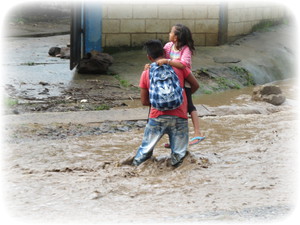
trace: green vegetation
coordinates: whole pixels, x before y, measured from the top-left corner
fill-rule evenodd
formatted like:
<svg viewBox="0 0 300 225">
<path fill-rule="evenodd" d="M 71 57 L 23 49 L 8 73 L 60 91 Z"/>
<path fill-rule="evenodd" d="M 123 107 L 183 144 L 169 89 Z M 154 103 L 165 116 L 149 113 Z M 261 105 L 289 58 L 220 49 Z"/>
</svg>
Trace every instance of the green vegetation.
<svg viewBox="0 0 300 225">
<path fill-rule="evenodd" d="M 196 73 L 199 74 L 203 73 L 206 74 L 208 73 L 208 69 L 206 68 L 201 68 L 197 70 Z"/>
<path fill-rule="evenodd" d="M 278 25 L 287 23 L 287 21 L 283 19 L 279 19 L 281 20 L 263 20 L 261 21 L 257 24 L 253 26 L 251 32 L 264 31 L 268 31 L 270 27 Z"/>
<path fill-rule="evenodd" d="M 241 87 L 239 83 L 233 80 L 231 80 L 225 77 L 219 77 L 215 78 L 215 79 L 219 87 L 219 89 L 223 90 L 230 89 L 240 89 Z"/>
<path fill-rule="evenodd" d="M 202 83 L 203 82 L 199 82 L 199 91 L 204 94 L 211 94 L 214 92 L 209 88 L 211 87 L 207 85 Z"/>
<path fill-rule="evenodd" d="M 119 81 L 121 87 L 128 88 L 131 90 L 135 91 L 139 89 L 140 88 L 133 85 L 128 81 L 124 79 L 122 79 L 120 75 L 113 75 L 114 78 Z"/>
<path fill-rule="evenodd" d="M 34 66 L 36 64 L 33 62 L 27 62 L 25 63 L 21 63 L 21 65 L 23 65 Z"/>
<path fill-rule="evenodd" d="M 114 75 L 114 78 L 117 79 L 122 87 L 126 87 L 126 88 L 130 86 L 130 83 L 128 81 L 121 78 L 120 75 Z"/>
<path fill-rule="evenodd" d="M 256 84 L 254 80 L 253 75 L 250 73 L 248 73 L 248 76 L 246 78 L 247 82 L 247 86 L 252 86 Z"/>
<path fill-rule="evenodd" d="M 251 86 L 256 85 L 252 74 L 246 69 L 242 67 L 235 65 L 230 65 L 232 66 L 217 68 L 202 68 L 195 71 L 195 76 L 200 80 L 199 85 L 200 85 L 198 93 L 205 94 L 211 94 L 215 92 L 218 92 L 230 89 L 240 89 L 247 86 Z"/>
<path fill-rule="evenodd" d="M 102 104 L 100 105 L 96 107 L 95 106 L 95 110 L 99 111 L 102 110 L 109 110 L 110 108 L 111 107 L 105 104 Z"/>
<path fill-rule="evenodd" d="M 8 97 L 9 98 L 4 98 L 4 106 L 9 107 L 10 107 L 14 106 L 18 104 L 18 100 L 17 99 L 13 99 Z"/>
<path fill-rule="evenodd" d="M 233 66 L 229 67 L 229 68 L 244 80 L 246 80 L 243 83 L 244 86 L 251 86 L 255 85 L 255 80 L 254 82 L 253 76 L 248 70 L 242 67 L 234 66 Z"/>
<path fill-rule="evenodd" d="M 203 93 L 209 95 L 207 94 L 212 94 L 213 92 L 214 91 L 205 89 L 204 91 L 203 89 Z"/>
</svg>

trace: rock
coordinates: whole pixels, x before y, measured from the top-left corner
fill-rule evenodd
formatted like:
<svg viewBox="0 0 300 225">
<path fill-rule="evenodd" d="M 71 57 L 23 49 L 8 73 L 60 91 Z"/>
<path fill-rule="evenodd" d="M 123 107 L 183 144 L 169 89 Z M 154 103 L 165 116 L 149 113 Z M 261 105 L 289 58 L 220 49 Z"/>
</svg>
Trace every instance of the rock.
<svg viewBox="0 0 300 225">
<path fill-rule="evenodd" d="M 37 94 L 41 95 L 45 95 L 44 94 L 48 95 L 49 94 L 49 90 L 50 89 L 46 88 L 41 92 Z"/>
<path fill-rule="evenodd" d="M 21 113 L 16 109 L 15 108 L 12 112 L 12 113 L 17 115 Z"/>
<path fill-rule="evenodd" d="M 276 95 L 272 94 L 272 95 L 265 96 L 263 99 L 263 101 L 265 101 L 274 105 L 280 105 L 284 102 L 286 98 L 281 94 Z"/>
<path fill-rule="evenodd" d="M 45 86 L 50 85 L 50 84 L 46 82 L 40 81 L 39 84 L 43 86 Z"/>
<path fill-rule="evenodd" d="M 140 128 L 144 128 L 146 126 L 147 122 L 147 121 L 146 121 L 141 120 L 137 121 L 135 125 L 136 125 L 136 127 Z"/>
<path fill-rule="evenodd" d="M 269 95 L 273 94 L 277 95 L 278 94 L 282 94 L 282 92 L 280 88 L 278 86 L 274 85 L 263 85 L 262 87 L 261 85 L 260 92 L 263 95 Z"/>
<path fill-rule="evenodd" d="M 254 88 L 253 91 L 252 100 L 257 101 L 264 101 L 270 103 L 274 105 L 281 105 L 285 100 L 286 99 L 281 90 L 278 86 L 274 85 L 262 85 Z"/>
<path fill-rule="evenodd" d="M 58 57 L 68 59 L 70 58 L 70 48 L 68 47 L 51 47 L 48 52 L 49 55 L 54 57 Z"/>
<path fill-rule="evenodd" d="M 108 67 L 112 65 L 113 61 L 113 57 L 106 53 L 102 53 L 95 51 L 90 52 L 92 53 L 87 53 L 80 61 L 77 67 L 78 72 L 84 74 L 103 74 L 107 73 L 108 69 Z"/>
<path fill-rule="evenodd" d="M 56 56 L 64 59 L 70 59 L 70 48 L 68 47 L 62 47 L 60 52 L 61 53 Z"/>
<path fill-rule="evenodd" d="M 104 197 L 100 194 L 102 193 L 96 190 L 90 195 L 90 199 L 92 200 L 96 200 L 102 197 Z"/>
<path fill-rule="evenodd" d="M 48 52 L 48 53 L 50 56 L 54 56 L 54 57 L 59 54 L 60 54 L 61 48 L 57 47 L 51 47 Z"/>
<path fill-rule="evenodd" d="M 213 57 L 214 61 L 214 62 L 219 63 L 237 63 L 241 61 L 241 60 L 237 58 L 227 57 Z"/>
</svg>

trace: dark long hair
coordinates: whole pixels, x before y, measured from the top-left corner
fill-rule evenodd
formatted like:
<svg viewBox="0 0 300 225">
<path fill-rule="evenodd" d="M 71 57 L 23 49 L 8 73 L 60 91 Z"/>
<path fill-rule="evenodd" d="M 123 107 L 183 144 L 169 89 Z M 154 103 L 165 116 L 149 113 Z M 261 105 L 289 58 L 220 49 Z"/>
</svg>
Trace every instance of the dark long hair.
<svg viewBox="0 0 300 225">
<path fill-rule="evenodd" d="M 178 40 L 176 44 L 176 48 L 179 49 L 186 45 L 187 45 L 192 53 L 193 54 L 195 50 L 194 44 L 194 40 L 192 38 L 192 34 L 189 28 L 186 26 L 182 24 L 177 24 L 173 26 L 175 27 L 175 34 L 176 35 Z"/>
</svg>

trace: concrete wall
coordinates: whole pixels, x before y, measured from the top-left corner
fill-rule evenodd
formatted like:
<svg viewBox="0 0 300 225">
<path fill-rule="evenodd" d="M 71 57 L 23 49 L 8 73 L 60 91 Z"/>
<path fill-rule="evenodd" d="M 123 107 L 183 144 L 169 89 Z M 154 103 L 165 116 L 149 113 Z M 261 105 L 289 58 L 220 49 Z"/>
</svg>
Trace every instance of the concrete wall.
<svg viewBox="0 0 300 225">
<path fill-rule="evenodd" d="M 168 42 L 168 35 L 172 26 L 177 23 L 181 23 L 187 26 L 191 29 L 196 46 L 214 46 L 219 44 L 220 29 L 219 27 L 220 19 L 221 2 L 215 1 L 206 3 L 202 2 L 193 4 L 175 4 L 171 5 L 157 4 L 107 4 L 103 6 L 102 34 L 102 43 L 103 47 L 133 46 L 141 46 L 146 41 L 150 39 L 160 39 L 164 42 Z M 248 33 L 255 24 L 264 19 L 277 19 L 285 16 L 285 9 L 281 7 L 268 4 L 256 3 L 247 4 L 241 3 L 226 3 L 226 37 L 233 37 Z"/>
<path fill-rule="evenodd" d="M 215 3 L 212 4 L 190 5 L 140 5 L 136 4 L 132 5 L 105 5 L 103 8 L 103 21 L 102 25 L 103 41 L 103 47 L 122 46 L 141 46 L 145 41 L 153 38 L 168 41 L 168 35 L 173 24 L 180 23 L 184 24 L 190 28 L 193 34 L 193 38 L 196 45 L 204 46 L 207 45 L 217 45 L 219 13 L 219 5 Z"/>
<path fill-rule="evenodd" d="M 251 31 L 253 26 L 260 23 L 262 21 L 277 21 L 284 18 L 288 16 L 287 8 L 274 3 L 273 4 L 266 2 L 250 2 L 244 1 L 246 2 L 228 2 L 228 38 L 229 40 L 233 39 L 238 36 L 247 34 Z"/>
</svg>

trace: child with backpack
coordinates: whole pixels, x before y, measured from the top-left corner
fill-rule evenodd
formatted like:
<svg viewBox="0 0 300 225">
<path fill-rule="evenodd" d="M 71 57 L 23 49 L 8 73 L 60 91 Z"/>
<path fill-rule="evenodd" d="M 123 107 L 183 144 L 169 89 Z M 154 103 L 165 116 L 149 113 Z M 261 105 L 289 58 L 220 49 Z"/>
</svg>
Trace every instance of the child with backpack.
<svg viewBox="0 0 300 225">
<path fill-rule="evenodd" d="M 169 42 L 164 46 L 165 56 L 166 58 L 157 61 L 158 65 L 168 64 L 172 66 L 180 69 L 187 68 L 191 69 L 192 57 L 193 51 L 195 50 L 191 32 L 189 28 L 184 25 L 180 24 L 176 24 L 176 25 L 172 27 L 171 31 L 169 34 Z M 185 82 L 185 89 L 187 97 L 188 103 L 188 111 L 191 116 L 193 124 L 194 130 L 194 135 L 189 144 L 192 145 L 199 143 L 206 138 L 202 135 L 200 131 L 200 127 L 198 115 L 196 108 L 193 103 L 191 93 L 189 82 Z M 169 144 L 166 144 L 165 147 L 169 148 Z"/>
<path fill-rule="evenodd" d="M 188 132 L 187 101 L 185 92 L 183 90 L 185 80 L 189 82 L 191 86 L 191 92 L 193 93 L 199 88 L 199 84 L 188 68 L 180 69 L 168 65 L 158 66 L 157 61 L 164 58 L 164 52 L 162 43 L 158 40 L 150 40 L 145 45 L 149 60 L 153 63 L 149 69 L 143 71 L 140 82 L 141 103 L 146 106 L 151 106 L 148 123 L 145 128 L 143 140 L 133 160 L 132 165 L 137 166 L 139 165 L 151 157 L 155 146 L 164 134 L 168 134 L 169 138 L 171 150 L 171 165 L 176 167 L 180 165 L 186 155 L 188 144 Z"/>
</svg>

